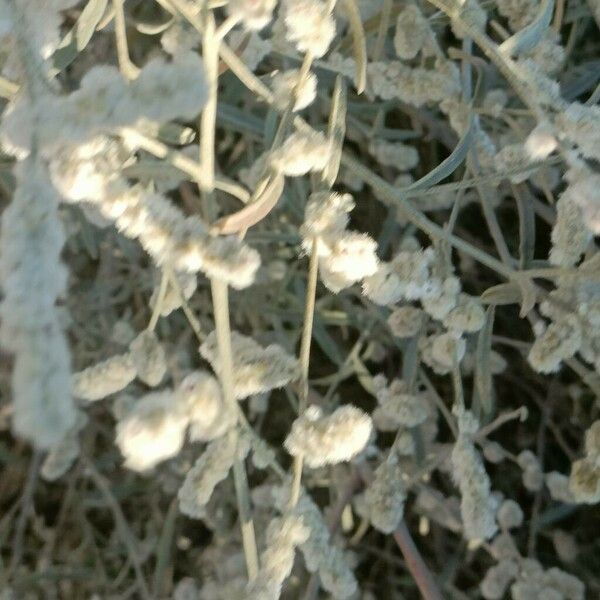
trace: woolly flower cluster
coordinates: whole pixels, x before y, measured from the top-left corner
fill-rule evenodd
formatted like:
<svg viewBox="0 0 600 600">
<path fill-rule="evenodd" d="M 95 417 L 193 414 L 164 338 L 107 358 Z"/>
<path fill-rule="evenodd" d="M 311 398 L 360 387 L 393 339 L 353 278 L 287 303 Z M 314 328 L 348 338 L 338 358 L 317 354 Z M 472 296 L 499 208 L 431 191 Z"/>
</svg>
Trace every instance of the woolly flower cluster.
<svg viewBox="0 0 600 600">
<path fill-rule="evenodd" d="M 73 375 L 72 380 L 72 389 L 74 397 L 88 401 L 96 401 L 122 390 L 137 377 L 151 387 L 157 386 L 162 380 L 166 372 L 166 358 L 164 350 L 155 333 L 148 330 L 139 335 L 130 343 L 129 352 L 115 356 L 91 366 Z"/>
<path fill-rule="evenodd" d="M 234 396 L 239 400 L 284 386 L 297 377 L 298 371 L 298 364 L 296 359 L 290 355 L 280 346 L 276 344 L 272 344 L 264 348 L 252 339 L 237 332 L 233 331 L 231 337 L 234 385 Z M 220 374 L 221 364 L 218 349 L 216 333 L 212 331 L 200 347 L 200 355 L 210 363 L 216 373 Z"/>
<path fill-rule="evenodd" d="M 306 465 L 314 468 L 329 464 L 334 464 L 350 460 L 364 449 L 370 437 L 372 429 L 372 421 L 368 415 L 356 407 L 348 405 L 339 408 L 330 415 L 325 416 L 319 407 L 312 405 L 299 417 L 294 421 L 292 428 L 284 443 L 286 449 L 292 456 L 302 456 Z"/>
<path fill-rule="evenodd" d="M 590 427 L 585 434 L 585 457 L 573 463 L 569 481 L 569 488 L 576 502 L 592 504 L 600 502 L 600 420 L 596 420 Z"/>
<path fill-rule="evenodd" d="M 400 428 L 412 428 L 421 424 L 428 418 L 428 409 L 425 399 L 421 396 L 408 393 L 406 383 L 401 380 L 395 379 L 388 385 L 383 376 L 376 376 L 373 381 L 376 395 L 379 405 L 374 411 L 372 416 L 374 424 L 379 431 L 395 431 Z"/>
<path fill-rule="evenodd" d="M 265 27 L 271 21 L 274 9 L 278 0 L 230 0 L 227 6 L 228 13 L 241 21 L 246 29 L 251 30 L 259 30 Z"/>
<path fill-rule="evenodd" d="M 246 437 L 239 435 L 236 430 L 231 430 L 229 433 L 209 443 L 188 473 L 178 493 L 179 504 L 181 512 L 192 518 L 200 519 L 206 515 L 206 506 L 216 486 L 226 478 L 236 458 L 243 460 L 249 450 L 249 443 Z"/>
<path fill-rule="evenodd" d="M 285 110 L 294 97 L 293 110 L 298 111 L 310 105 L 315 100 L 317 89 L 317 77 L 313 73 L 309 73 L 299 82 L 300 71 L 297 69 L 292 69 L 275 75 L 273 79 L 272 86 L 275 106 L 281 110 Z"/>
<path fill-rule="evenodd" d="M 207 99 L 207 88 L 201 59 L 196 53 L 189 52 L 177 54 L 169 64 L 161 58 L 156 58 L 147 63 L 134 81 L 128 82 L 116 67 L 106 65 L 96 66 L 89 70 L 83 78 L 79 89 L 66 96 L 48 95 L 41 106 L 32 106 L 25 96 L 19 95 L 8 111 L 0 132 L 3 144 L 21 154 L 28 152 L 31 145 L 32 123 L 42 123 L 38 134 L 41 145 L 49 156 L 64 143 L 82 143 L 99 134 L 133 124 L 142 119 L 159 122 L 165 122 L 179 117 L 192 118 L 200 111 Z M 37 114 L 38 110 L 53 117 L 47 118 Z M 164 98 L 169 98 L 169 102 L 164 102 Z"/>
<path fill-rule="evenodd" d="M 327 524 L 323 518 L 321 511 L 308 494 L 303 490 L 297 504 L 291 514 L 300 516 L 304 525 L 310 532 L 308 539 L 299 545 L 307 570 L 312 573 L 318 573 L 324 590 L 335 598 L 340 600 L 351 597 L 357 590 L 358 585 L 354 575 L 341 549 L 331 544 L 331 538 Z M 287 507 L 289 497 L 287 488 L 280 488 L 274 491 L 276 504 L 280 511 Z"/>
<path fill-rule="evenodd" d="M 570 358 L 580 349 L 582 342 L 582 325 L 576 315 L 569 314 L 551 323 L 541 334 L 537 336 L 527 357 L 532 367 L 537 371 L 543 373 L 557 372 L 563 360 Z"/>
<path fill-rule="evenodd" d="M 274 519 L 268 526 L 266 536 L 266 549 L 262 552 L 260 561 L 261 567 L 256 578 L 248 584 L 245 597 L 249 600 L 276 600 L 280 599 L 282 584 L 290 574 L 293 566 L 296 546 L 306 542 L 310 534 L 310 529 L 304 525 L 302 517 L 293 515 Z"/>
<path fill-rule="evenodd" d="M 403 517 L 406 497 L 406 489 L 401 468 L 394 459 L 389 459 L 381 464 L 374 472 L 374 478 L 364 494 L 364 516 L 368 518 L 376 529 L 384 533 L 392 533 L 399 525 Z"/>
<path fill-rule="evenodd" d="M 435 38 L 426 18 L 425 18 L 416 4 L 409 4 L 400 11 L 397 18 L 394 39 L 394 48 L 398 57 L 404 60 L 409 60 L 413 59 L 421 52 L 425 55 L 430 55 L 433 51 L 433 44 L 435 44 Z"/>
<path fill-rule="evenodd" d="M 70 356 L 55 303 L 66 290 L 67 273 L 59 258 L 64 239 L 63 229 L 58 216 L 58 198 L 50 183 L 46 169 L 37 161 L 26 160 L 16 168 L 17 187 L 12 202 L 3 213 L 0 234 L 0 279 L 4 297 L 0 305 L 0 335 L 3 346 L 16 355 L 12 378 L 13 390 L 13 430 L 40 448 L 48 448 L 57 443 L 75 423 L 76 414 L 70 391 Z"/>
<path fill-rule="evenodd" d="M 196 371 L 189 374 L 175 390 L 166 389 L 148 394 L 137 400 L 118 422 L 116 430 L 116 442 L 125 459 L 125 465 L 129 468 L 138 471 L 146 471 L 161 462 L 178 454 L 184 443 L 187 429 L 191 441 L 208 441 L 219 439 L 234 426 L 238 415 L 227 407 L 223 399 L 217 382 L 208 372 Z"/>
<path fill-rule="evenodd" d="M 140 185 L 131 187 L 120 174 L 121 154 L 118 143 L 104 136 L 99 136 L 82 145 L 65 147 L 51 162 L 52 179 L 65 198 L 73 202 L 84 202 L 96 208 L 102 216 L 115 224 L 122 234 L 133 239 L 138 239 L 143 248 L 151 255 L 157 265 L 168 265 L 182 273 L 193 274 L 203 270 L 207 276 L 222 279 L 237 289 L 246 287 L 252 283 L 260 263 L 259 253 L 232 237 L 212 237 L 203 222 L 196 216 L 187 217 L 163 195 L 149 192 Z"/>
<path fill-rule="evenodd" d="M 305 218 L 301 230 L 304 251 L 312 252 L 314 243 L 319 257 L 319 269 L 322 281 L 330 291 L 336 293 L 375 273 L 379 263 L 376 252 L 377 244 L 369 235 L 346 231 L 349 218 L 348 213 L 354 208 L 354 202 L 349 194 L 342 195 L 331 192 L 314 192 L 309 198 L 305 211 Z"/>
<path fill-rule="evenodd" d="M 315 171 L 322 171 L 326 166 L 330 158 L 331 150 L 331 145 L 323 133 L 312 130 L 303 130 L 294 133 L 286 139 L 282 146 L 271 153 L 270 164 L 276 171 L 287 176 L 296 177 Z"/>
<path fill-rule="evenodd" d="M 429 248 L 425 250 L 407 251 L 401 251 L 389 262 L 380 262 L 376 272 L 363 281 L 363 292 L 370 300 L 380 305 L 390 305 L 406 300 L 424 299 L 436 296 L 439 292 L 441 284 L 438 278 L 433 276 L 432 269 L 435 257 L 433 249 Z"/>
<path fill-rule="evenodd" d="M 477 421 L 469 411 L 463 411 L 458 414 L 459 434 L 451 455 L 454 479 L 461 492 L 461 513 L 465 537 L 470 540 L 485 540 L 491 538 L 497 531 L 495 517 L 497 506 L 495 498 L 491 495 L 490 482 L 481 458 L 474 445 L 472 438 L 478 427 Z"/>
<path fill-rule="evenodd" d="M 316 58 L 322 57 L 327 51 L 336 33 L 335 21 L 327 8 L 327 4 L 321 0 L 285 0 L 283 4 L 283 17 L 286 29 L 286 39 L 296 47 L 299 52 L 312 54 Z"/>
<path fill-rule="evenodd" d="M 444 62 L 437 60 L 434 70 L 420 67 L 412 68 L 399 61 L 377 62 L 370 62 L 367 66 L 367 72 L 370 88 L 374 94 L 384 100 L 397 99 L 417 107 L 433 102 L 439 102 L 460 92 L 460 80 L 458 71 L 455 65 L 448 61 Z"/>
</svg>

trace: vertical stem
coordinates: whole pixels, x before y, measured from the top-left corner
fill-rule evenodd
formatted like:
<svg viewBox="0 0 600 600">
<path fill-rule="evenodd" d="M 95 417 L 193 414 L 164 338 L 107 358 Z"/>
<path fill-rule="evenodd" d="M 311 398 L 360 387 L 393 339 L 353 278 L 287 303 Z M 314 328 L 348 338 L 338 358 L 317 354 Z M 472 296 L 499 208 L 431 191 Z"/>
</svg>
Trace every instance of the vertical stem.
<svg viewBox="0 0 600 600">
<path fill-rule="evenodd" d="M 231 345 L 231 335 L 229 315 L 228 288 L 227 283 L 213 278 L 211 286 L 218 349 L 221 366 L 219 376 L 225 402 L 237 413 L 239 409 L 234 395 L 233 378 L 233 363 Z M 253 580 L 257 575 L 259 569 L 258 558 L 254 527 L 251 513 L 248 484 L 243 462 L 237 455 L 233 467 L 234 479 L 238 509 L 241 526 L 243 546 L 249 580 Z"/>
<path fill-rule="evenodd" d="M 318 268 L 318 261 L 317 238 L 315 237 L 312 242 L 307 285 L 304 318 L 300 352 L 300 384 L 299 415 L 306 411 L 308 400 L 308 382 L 310 354 L 314 316 Z M 297 503 L 300 491 L 303 463 L 303 455 L 294 458 L 292 488 L 289 501 L 289 508 L 293 508 Z"/>
<path fill-rule="evenodd" d="M 215 184 L 215 138 L 218 92 L 218 69 L 219 41 L 216 36 L 216 27 L 213 14 L 209 11 L 205 20 L 204 34 L 202 40 L 203 62 L 209 89 L 207 102 L 202 112 L 199 126 L 200 140 L 199 157 L 202 175 L 202 179 L 198 181 L 203 201 L 203 207 L 209 221 L 214 220 L 214 204 L 212 200 Z"/>
<path fill-rule="evenodd" d="M 393 536 L 405 560 L 406 565 L 422 595 L 425 600 L 443 600 L 443 597 L 431 573 L 427 567 L 420 554 L 403 520 L 394 533 Z"/>
<path fill-rule="evenodd" d="M 140 71 L 132 62 L 129 55 L 126 33 L 126 25 L 123 5 L 125 0 L 113 0 L 113 5 L 115 13 L 115 31 L 118 59 L 120 69 L 122 73 L 126 78 L 131 80 L 136 78 Z"/>
</svg>

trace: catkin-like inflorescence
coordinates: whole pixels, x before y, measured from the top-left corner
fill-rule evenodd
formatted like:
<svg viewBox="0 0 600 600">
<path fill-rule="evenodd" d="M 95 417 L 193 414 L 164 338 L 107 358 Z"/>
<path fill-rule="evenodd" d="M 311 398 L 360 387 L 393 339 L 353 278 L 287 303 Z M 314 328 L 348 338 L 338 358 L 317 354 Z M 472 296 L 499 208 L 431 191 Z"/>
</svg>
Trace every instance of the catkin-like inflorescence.
<svg viewBox="0 0 600 600">
<path fill-rule="evenodd" d="M 231 430 L 229 433 L 209 443 L 188 473 L 178 493 L 180 510 L 189 517 L 198 519 L 204 517 L 207 504 L 217 484 L 226 478 L 228 473 L 237 457 L 243 460 L 249 449 L 248 439 L 239 435 L 236 430 Z"/>
<path fill-rule="evenodd" d="M 136 373 L 138 378 L 149 386 L 154 387 L 158 385 L 162 380 L 166 372 L 167 367 L 165 352 L 154 331 L 146 330 L 140 334 L 133 340 L 129 346 L 131 358 L 135 367 Z"/>
<path fill-rule="evenodd" d="M 262 552 L 260 561 L 261 567 L 256 578 L 248 584 L 245 599 L 250 600 L 278 600 L 281 594 L 282 585 L 285 580 L 290 575 L 293 565 L 296 547 L 306 541 L 310 534 L 310 529 L 304 524 L 301 516 L 289 515 L 285 517 L 273 519 L 267 528 L 266 539 L 266 549 Z"/>
<path fill-rule="evenodd" d="M 130 352 L 111 357 L 74 374 L 72 378 L 72 393 L 77 398 L 88 401 L 97 401 L 122 390 L 136 378 L 136 370 L 134 361 Z"/>
<path fill-rule="evenodd" d="M 477 424 L 472 415 L 467 411 L 463 411 L 459 416 L 459 435 L 456 441 L 451 457 L 454 479 L 461 492 L 461 513 L 465 537 L 470 540 L 483 540 L 491 538 L 497 531 L 495 516 L 497 504 L 491 493 L 490 482 L 481 458 L 474 445 L 472 438 Z"/>
<path fill-rule="evenodd" d="M 348 461 L 364 449 L 369 439 L 372 429 L 372 422 L 370 417 L 358 408 L 348 405 L 338 408 L 332 415 L 325 416 L 320 408 L 314 405 L 308 408 L 305 413 L 295 420 L 290 433 L 287 437 L 284 444 L 289 453 L 295 456 L 303 456 L 305 464 L 310 467 L 316 467 Z"/>
<path fill-rule="evenodd" d="M 298 51 L 305 53 L 310 53 L 316 58 L 322 57 L 327 51 L 336 33 L 335 21 L 327 8 L 327 4 L 321 0 L 284 0 L 282 9 L 286 30 L 286 39 L 297 47 Z"/>
<path fill-rule="evenodd" d="M 150 393 L 139 400 L 117 425 L 116 430 L 116 442 L 125 459 L 125 466 L 136 471 L 146 471 L 161 462 L 176 455 L 180 450 L 184 441 L 185 432 L 188 422 L 188 416 L 178 407 L 172 392 L 168 391 Z"/>
<path fill-rule="evenodd" d="M 404 505 L 406 498 L 406 488 L 402 476 L 402 471 L 398 464 L 392 460 L 386 460 L 375 471 L 373 480 L 366 490 L 364 497 L 369 519 L 376 529 L 387 534 L 392 533 L 399 525 L 404 513 Z"/>
<path fill-rule="evenodd" d="M 318 572 L 324 589 L 334 597 L 342 599 L 351 597 L 356 591 L 358 586 L 352 570 L 348 564 L 342 551 L 337 547 L 332 545 L 329 530 L 320 510 L 307 493 L 302 492 L 292 514 L 302 516 L 303 524 L 309 529 L 310 534 L 307 540 L 299 546 L 304 558 L 307 570 L 312 573 Z M 275 494 L 278 510 L 283 510 L 287 507 L 289 499 L 289 489 L 278 489 Z"/>
<path fill-rule="evenodd" d="M 320 171 L 325 168 L 329 160 L 331 152 L 331 143 L 322 132 L 311 130 L 303 130 L 294 133 L 288 137 L 281 147 L 273 151 L 270 158 L 271 166 L 278 172 L 288 176 L 301 176 L 313 171 Z"/>
<path fill-rule="evenodd" d="M 0 281 L 4 297 L 0 304 L 0 339 L 5 348 L 16 354 L 13 372 L 13 428 L 17 434 L 31 441 L 40 448 L 47 448 L 59 441 L 75 422 L 75 410 L 70 391 L 70 356 L 55 304 L 58 297 L 65 293 L 67 273 L 60 261 L 60 251 L 65 239 L 58 215 L 58 198 L 50 182 L 46 168 L 39 161 L 25 160 L 15 169 L 17 187 L 12 201 L 2 215 L 0 234 Z"/>
<path fill-rule="evenodd" d="M 221 436 L 236 423 L 237 414 L 228 407 L 223 399 L 219 383 L 211 374 L 205 371 L 194 371 L 185 377 L 176 391 L 176 401 L 189 418 L 189 437 L 191 441 L 209 441 Z"/>
<path fill-rule="evenodd" d="M 535 454 L 529 450 L 524 450 L 518 455 L 517 460 L 519 465 L 523 471 L 522 474 L 522 480 L 525 488 L 533 492 L 537 492 L 542 488 L 544 480 L 544 475 L 539 461 Z"/>
<path fill-rule="evenodd" d="M 252 339 L 233 331 L 231 337 L 233 364 L 234 392 L 236 399 L 241 399 L 284 386 L 295 378 L 298 372 L 298 364 L 296 359 L 290 355 L 279 345 L 273 344 L 263 348 Z M 210 363 L 216 373 L 220 374 L 221 364 L 218 350 L 216 333 L 212 332 L 201 345 L 200 350 L 202 357 Z"/>
</svg>

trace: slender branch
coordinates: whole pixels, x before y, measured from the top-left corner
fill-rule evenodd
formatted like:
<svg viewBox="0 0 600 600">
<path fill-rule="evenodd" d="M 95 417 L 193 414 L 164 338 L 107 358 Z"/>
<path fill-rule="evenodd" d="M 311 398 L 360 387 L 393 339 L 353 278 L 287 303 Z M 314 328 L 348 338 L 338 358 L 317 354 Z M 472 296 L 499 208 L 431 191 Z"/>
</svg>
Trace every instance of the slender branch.
<svg viewBox="0 0 600 600">
<path fill-rule="evenodd" d="M 422 595 L 425 600 L 443 600 L 443 597 L 432 575 L 421 556 L 404 521 L 402 521 L 399 526 L 393 534 L 395 540 L 404 558 L 406 565 Z"/>
<path fill-rule="evenodd" d="M 213 278 L 211 285 L 219 358 L 221 364 L 219 375 L 225 401 L 231 410 L 240 413 L 234 394 L 233 379 L 233 364 L 231 344 L 231 334 L 229 316 L 228 285 L 224 282 Z M 253 522 L 250 509 L 248 485 L 242 460 L 236 455 L 233 468 L 236 493 L 247 570 L 250 581 L 256 577 L 259 569 L 257 549 Z"/>
<path fill-rule="evenodd" d="M 125 0 L 113 0 L 113 6 L 115 13 L 115 33 L 119 66 L 122 73 L 127 79 L 132 80 L 136 78 L 139 74 L 139 68 L 133 64 L 130 58 L 128 47 L 126 32 L 126 25 L 123 5 Z"/>
</svg>

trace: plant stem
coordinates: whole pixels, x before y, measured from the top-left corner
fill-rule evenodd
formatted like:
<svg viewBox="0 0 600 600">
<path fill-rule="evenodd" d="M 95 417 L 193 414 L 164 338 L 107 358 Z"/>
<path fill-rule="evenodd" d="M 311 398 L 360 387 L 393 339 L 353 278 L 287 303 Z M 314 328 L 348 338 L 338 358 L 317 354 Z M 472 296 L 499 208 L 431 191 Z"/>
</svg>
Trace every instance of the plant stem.
<svg viewBox="0 0 600 600">
<path fill-rule="evenodd" d="M 115 14 L 115 33 L 119 66 L 122 74 L 129 80 L 135 79 L 139 75 L 139 70 L 133 63 L 130 58 L 126 34 L 126 25 L 123 5 L 125 0 L 113 0 L 113 6 Z"/>
<path fill-rule="evenodd" d="M 318 270 L 318 263 L 317 238 L 315 237 L 312 242 L 307 284 L 304 317 L 300 351 L 300 380 L 299 411 L 300 415 L 306 410 L 308 401 L 308 383 L 310 356 L 315 305 Z M 294 458 L 292 488 L 289 503 L 289 508 L 295 507 L 299 498 L 303 465 L 303 455 Z"/>
<path fill-rule="evenodd" d="M 219 376 L 225 402 L 238 414 L 239 408 L 234 396 L 233 377 L 233 365 L 231 345 L 231 336 L 229 314 L 228 287 L 226 283 L 216 279 L 211 279 L 211 286 L 218 350 L 221 365 Z M 255 578 L 259 570 L 258 559 L 253 520 L 251 515 L 248 484 L 243 463 L 239 456 L 236 456 L 233 467 L 234 478 L 239 516 L 241 524 L 242 538 L 248 576 L 251 581 Z"/>
<path fill-rule="evenodd" d="M 425 600 L 443 600 L 443 597 L 432 575 L 421 556 L 404 521 L 402 521 L 394 533 L 393 536 L 405 560 L 408 569 L 413 577 L 416 584 Z"/>
</svg>

